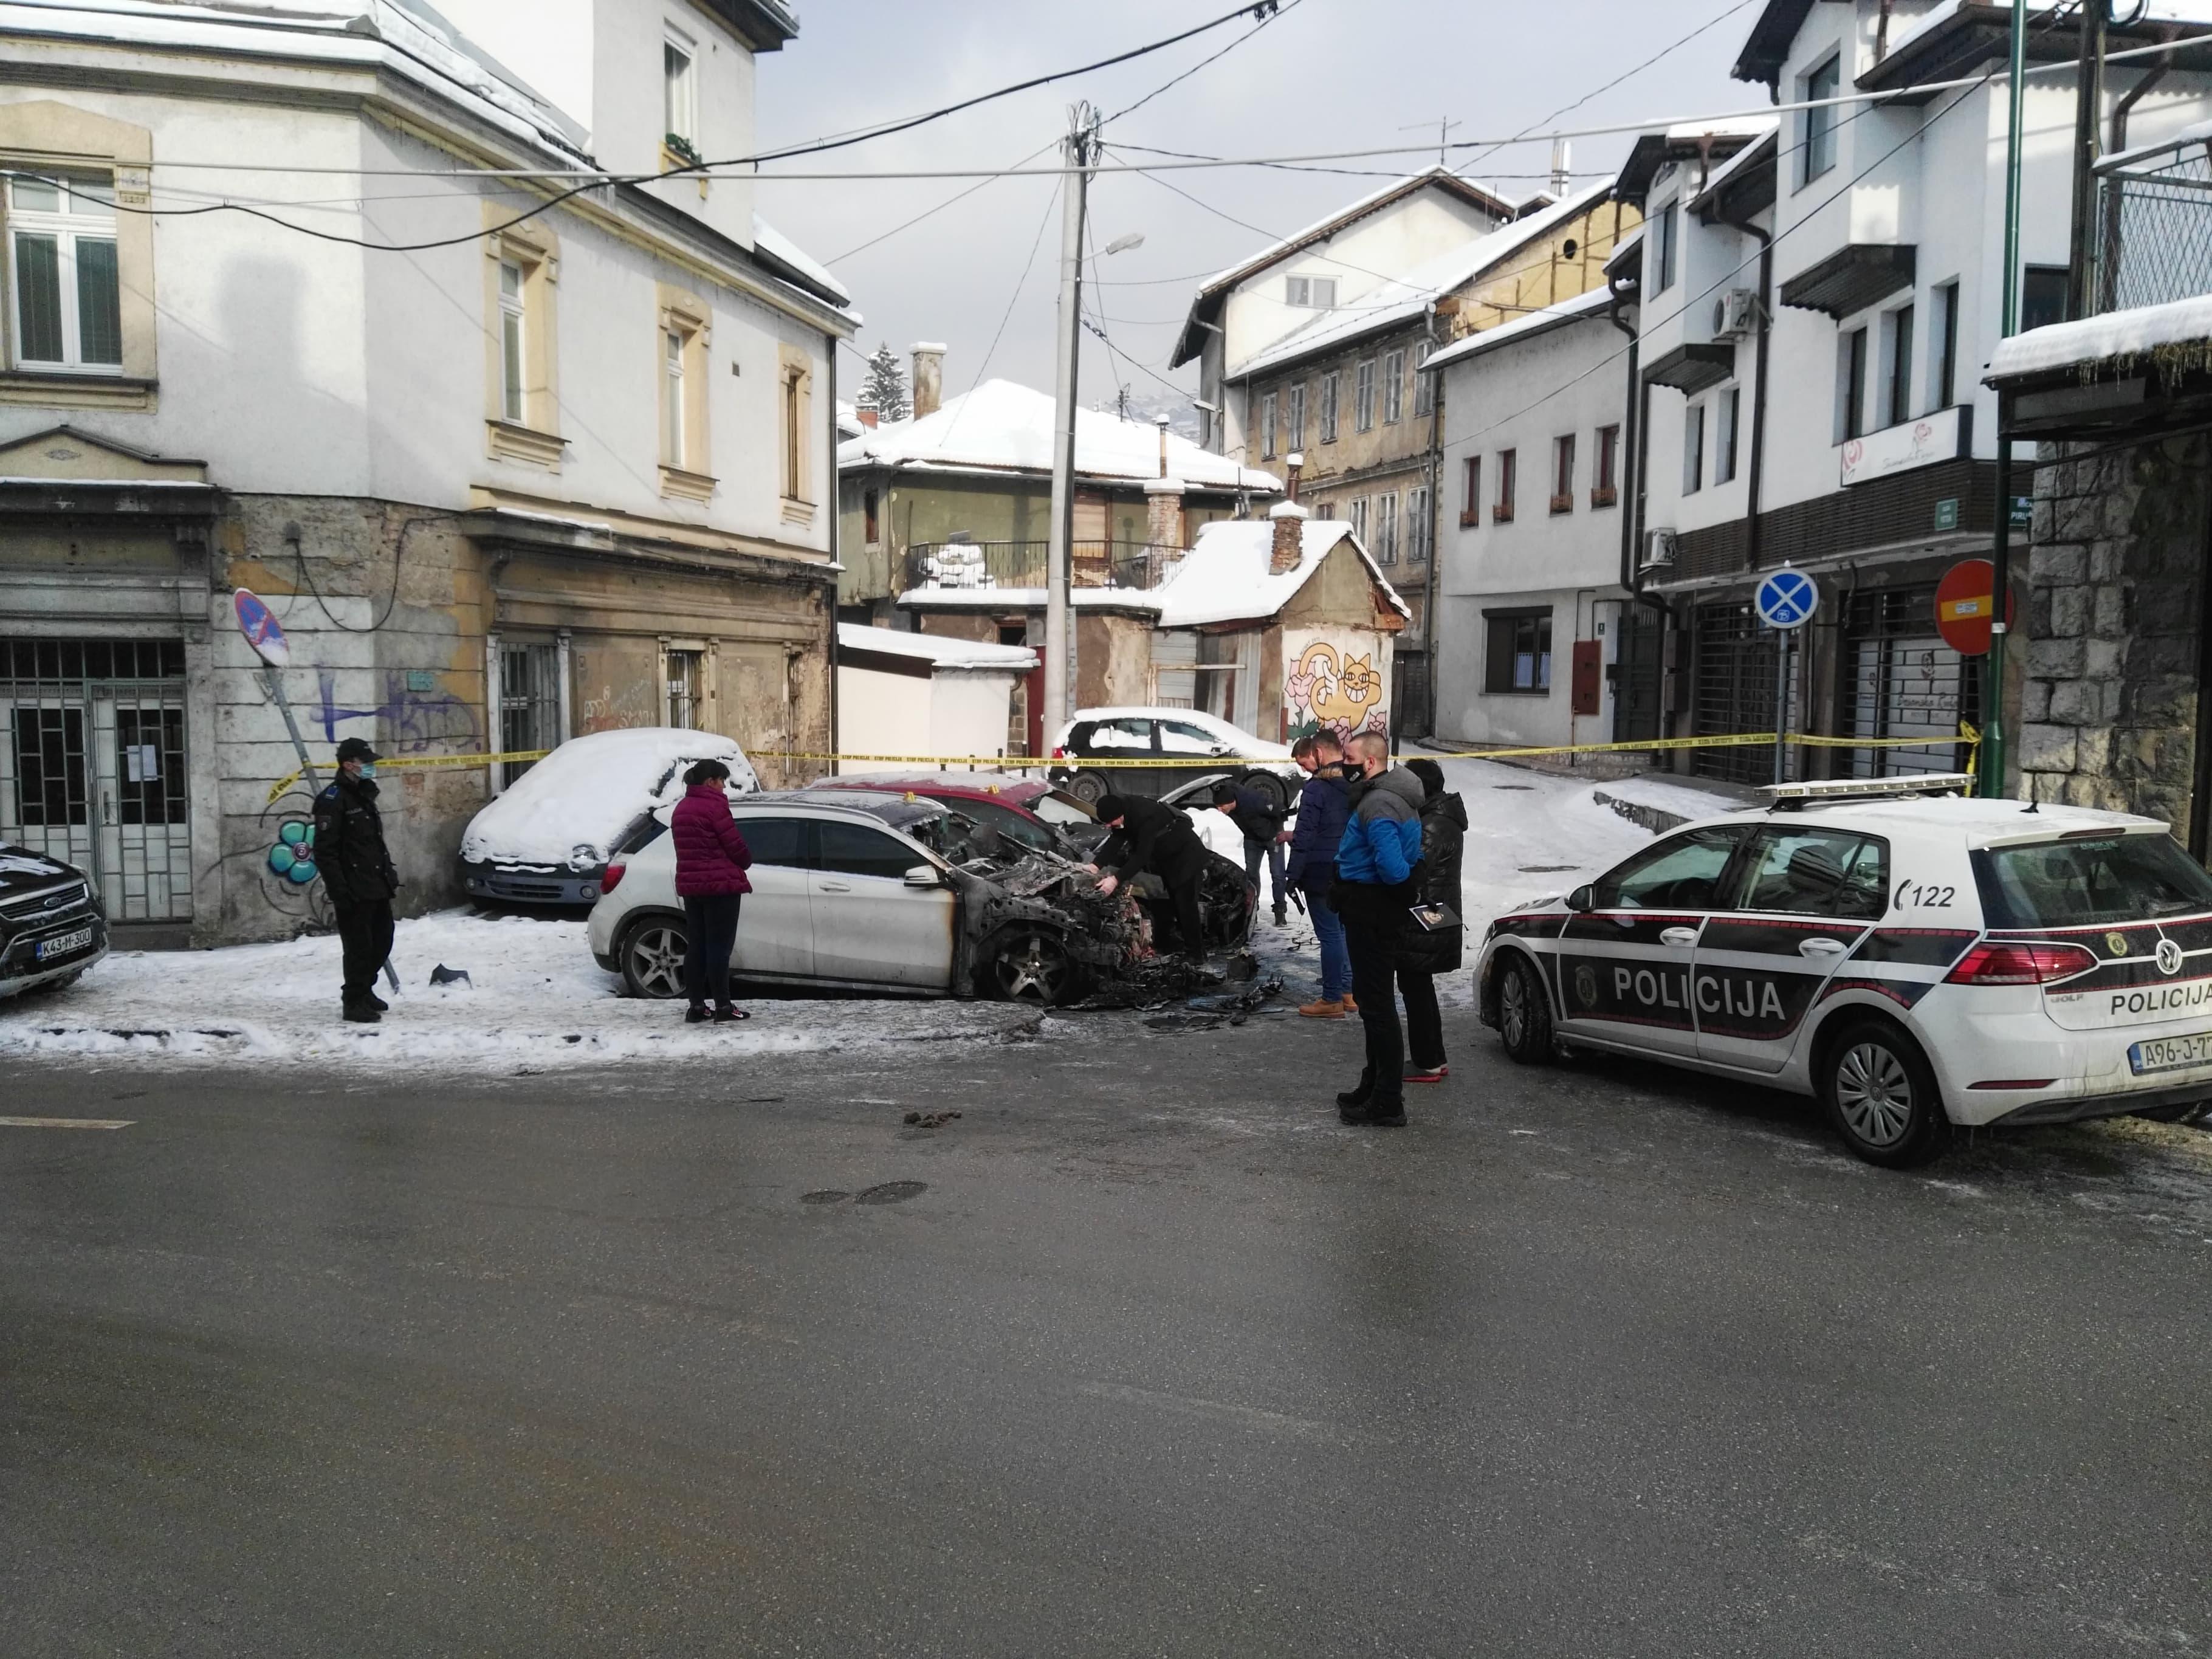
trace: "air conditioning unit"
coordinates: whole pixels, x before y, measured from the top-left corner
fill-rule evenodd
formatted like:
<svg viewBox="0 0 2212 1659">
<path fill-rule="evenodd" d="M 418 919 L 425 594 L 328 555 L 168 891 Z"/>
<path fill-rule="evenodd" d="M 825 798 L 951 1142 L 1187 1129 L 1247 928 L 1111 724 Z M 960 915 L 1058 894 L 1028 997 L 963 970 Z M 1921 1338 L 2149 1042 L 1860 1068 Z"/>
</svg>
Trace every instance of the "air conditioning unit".
<svg viewBox="0 0 2212 1659">
<path fill-rule="evenodd" d="M 1645 552 L 1641 568 L 1647 570 L 1673 567 L 1676 557 L 1677 538 L 1675 531 L 1670 528 L 1651 529 L 1647 535 Z"/>
<path fill-rule="evenodd" d="M 1759 308 L 1756 290 L 1746 288 L 1731 289 L 1715 301 L 1712 331 L 1716 338 L 1739 337 L 1751 334 L 1756 328 Z"/>
</svg>

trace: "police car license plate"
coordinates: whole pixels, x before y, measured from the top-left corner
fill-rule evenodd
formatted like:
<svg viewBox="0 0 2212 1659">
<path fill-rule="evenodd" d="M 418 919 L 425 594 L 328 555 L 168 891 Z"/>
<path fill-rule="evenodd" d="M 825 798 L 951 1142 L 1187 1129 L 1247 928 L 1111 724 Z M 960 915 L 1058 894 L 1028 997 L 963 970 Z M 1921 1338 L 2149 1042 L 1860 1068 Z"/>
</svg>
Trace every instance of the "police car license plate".
<svg viewBox="0 0 2212 1659">
<path fill-rule="evenodd" d="M 64 957 L 88 947 L 93 943 L 94 931 L 89 926 L 57 937 L 40 941 L 37 945 L 35 953 L 38 959 L 45 960 Z"/>
<path fill-rule="evenodd" d="M 2137 1074 L 2194 1067 L 2212 1063 L 2212 1031 L 2185 1036 L 2146 1040 L 2130 1045 L 2129 1054 L 2131 1070 Z"/>
</svg>

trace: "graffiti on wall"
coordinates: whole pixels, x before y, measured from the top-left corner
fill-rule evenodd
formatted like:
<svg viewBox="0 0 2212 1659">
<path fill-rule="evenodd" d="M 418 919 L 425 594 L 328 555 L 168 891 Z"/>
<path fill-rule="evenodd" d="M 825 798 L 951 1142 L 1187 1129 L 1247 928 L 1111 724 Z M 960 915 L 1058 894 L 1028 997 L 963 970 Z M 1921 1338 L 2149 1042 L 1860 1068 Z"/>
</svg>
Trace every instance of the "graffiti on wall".
<svg viewBox="0 0 2212 1659">
<path fill-rule="evenodd" d="M 660 722 L 654 684 L 648 681 L 633 681 L 618 689 L 604 684 L 596 695 L 586 695 L 582 701 L 579 731 L 582 733 L 653 726 Z"/>
<path fill-rule="evenodd" d="M 436 689 L 434 676 L 422 671 L 386 671 L 383 699 L 372 708 L 350 708 L 337 705 L 334 671 L 318 670 L 319 701 L 315 714 L 327 742 L 336 743 L 339 722 L 366 718 L 381 722 L 380 746 L 393 753 L 421 753 L 436 744 L 460 743 L 465 752 L 477 749 L 482 728 L 476 710 L 457 695 Z"/>
<path fill-rule="evenodd" d="M 1361 731 L 1388 732 L 1389 639 L 1370 631 L 1334 628 L 1315 630 L 1286 630 L 1284 639 L 1283 706 L 1290 740 L 1327 729 L 1344 738 Z"/>
</svg>

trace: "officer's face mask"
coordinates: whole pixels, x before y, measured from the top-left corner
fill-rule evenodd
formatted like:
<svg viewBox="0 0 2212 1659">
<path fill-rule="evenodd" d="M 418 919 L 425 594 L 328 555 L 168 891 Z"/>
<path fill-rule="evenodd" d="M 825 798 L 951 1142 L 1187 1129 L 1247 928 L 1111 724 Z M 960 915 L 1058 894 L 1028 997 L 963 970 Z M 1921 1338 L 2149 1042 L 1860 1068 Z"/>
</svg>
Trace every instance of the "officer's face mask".
<svg viewBox="0 0 2212 1659">
<path fill-rule="evenodd" d="M 374 780 L 376 775 L 376 768 L 373 763 L 364 763 L 360 769 L 359 776 L 363 781 Z"/>
</svg>

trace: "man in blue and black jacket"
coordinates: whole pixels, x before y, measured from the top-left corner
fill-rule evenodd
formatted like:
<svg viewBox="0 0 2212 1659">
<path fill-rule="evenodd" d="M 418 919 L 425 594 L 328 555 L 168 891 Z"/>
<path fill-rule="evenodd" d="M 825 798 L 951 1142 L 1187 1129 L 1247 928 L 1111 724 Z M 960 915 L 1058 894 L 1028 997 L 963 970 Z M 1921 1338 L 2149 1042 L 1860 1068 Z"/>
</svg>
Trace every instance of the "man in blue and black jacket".
<svg viewBox="0 0 2212 1659">
<path fill-rule="evenodd" d="M 1388 738 L 1380 733 L 1361 732 L 1350 740 L 1349 757 L 1358 769 L 1350 796 L 1350 813 L 1336 858 L 1335 906 L 1344 922 L 1352 963 L 1352 989 L 1365 1036 L 1365 1061 L 1358 1085 L 1338 1097 L 1340 1119 L 1346 1123 L 1400 1127 L 1406 1121 L 1403 1099 L 1404 1042 L 1394 993 L 1395 971 L 1418 890 L 1416 874 L 1423 850 L 1419 809 L 1426 793 L 1420 781 L 1404 768 L 1390 766 Z"/>
<path fill-rule="evenodd" d="M 1298 1014 L 1311 1018 L 1341 1018 L 1357 1007 L 1349 1002 L 1351 975 L 1343 929 L 1329 896 L 1336 878 L 1335 857 L 1349 814 L 1348 786 L 1340 743 L 1334 732 L 1323 731 L 1301 738 L 1293 747 L 1293 758 L 1308 775 L 1299 799 L 1285 876 L 1286 882 L 1303 895 L 1308 915 L 1315 929 L 1320 959 L 1320 988 L 1316 1000 L 1299 1006 Z"/>
</svg>

